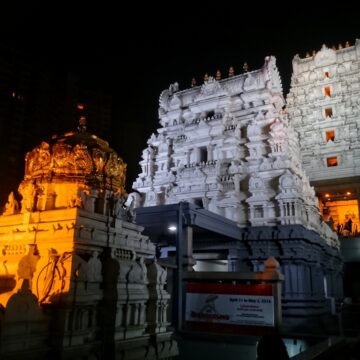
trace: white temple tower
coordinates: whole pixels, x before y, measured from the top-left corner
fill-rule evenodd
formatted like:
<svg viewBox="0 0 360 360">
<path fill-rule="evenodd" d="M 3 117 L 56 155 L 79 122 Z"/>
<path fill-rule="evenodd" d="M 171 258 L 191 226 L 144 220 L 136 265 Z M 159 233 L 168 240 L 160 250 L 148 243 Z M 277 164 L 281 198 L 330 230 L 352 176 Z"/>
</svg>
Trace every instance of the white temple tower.
<svg viewBox="0 0 360 360">
<path fill-rule="evenodd" d="M 302 167 L 297 137 L 288 120 L 284 107 L 281 82 L 274 57 L 267 57 L 261 69 L 220 80 L 209 77 L 201 86 L 179 91 L 177 83 L 171 85 L 169 89 L 162 92 L 159 101 L 159 115 L 161 127 L 148 141 L 148 146 L 143 152 L 141 164 L 142 171 L 132 186 L 143 195 L 143 206 L 151 206 L 177 203 L 183 200 L 197 204 L 202 207 L 237 222 L 241 226 L 257 226 L 283 224 L 302 224 L 307 228 L 316 230 L 331 242 L 336 242 L 335 236 L 321 223 L 315 194 Z"/>
<path fill-rule="evenodd" d="M 340 234 L 346 235 L 349 230 L 354 236 L 359 230 L 359 204 L 360 190 L 359 186 L 360 164 L 360 40 L 356 40 L 355 45 L 352 46 L 347 42 L 344 48 L 340 44 L 338 49 L 323 46 L 320 51 L 304 58 L 296 55 L 293 60 L 293 73 L 290 92 L 287 97 L 288 111 L 291 124 L 299 134 L 303 166 L 321 201 L 320 206 L 325 220 L 330 219 L 334 229 L 338 229 Z M 352 223 L 350 230 L 344 229 L 350 218 Z"/>
</svg>

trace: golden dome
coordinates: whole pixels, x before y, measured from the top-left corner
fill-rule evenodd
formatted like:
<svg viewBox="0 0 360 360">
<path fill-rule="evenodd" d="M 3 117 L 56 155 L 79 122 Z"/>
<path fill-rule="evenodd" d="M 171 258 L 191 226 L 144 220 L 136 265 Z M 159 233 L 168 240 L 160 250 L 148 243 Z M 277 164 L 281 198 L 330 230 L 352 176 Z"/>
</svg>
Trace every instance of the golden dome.
<svg viewBox="0 0 360 360">
<path fill-rule="evenodd" d="M 61 136 L 53 136 L 50 142 L 44 141 L 38 146 L 26 154 L 25 161 L 25 180 L 44 179 L 51 181 L 61 180 L 62 181 L 80 181 L 98 188 L 102 188 L 112 190 L 124 190 L 126 165 L 113 149 L 109 148 L 109 143 L 93 135 L 84 131 L 67 133 Z"/>
<path fill-rule="evenodd" d="M 18 189 L 23 198 L 21 206 L 21 211 L 43 210 L 52 208 L 62 207 L 83 206 L 84 192 L 88 197 L 92 191 L 104 193 L 106 191 L 122 196 L 126 196 L 125 187 L 126 165 L 113 149 L 109 147 L 107 142 L 87 132 L 84 124 L 80 124 L 78 132 L 70 132 L 60 136 L 54 135 L 50 141 L 44 141 L 25 155 L 25 177 Z"/>
</svg>

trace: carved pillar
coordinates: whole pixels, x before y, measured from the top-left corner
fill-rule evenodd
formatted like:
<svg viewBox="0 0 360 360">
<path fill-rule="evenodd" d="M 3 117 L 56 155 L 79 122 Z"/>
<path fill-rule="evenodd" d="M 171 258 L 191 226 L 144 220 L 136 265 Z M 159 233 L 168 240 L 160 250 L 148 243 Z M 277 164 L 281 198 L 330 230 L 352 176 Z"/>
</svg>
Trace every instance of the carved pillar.
<svg viewBox="0 0 360 360">
<path fill-rule="evenodd" d="M 158 264 L 157 264 L 156 259 L 153 263 L 148 266 L 148 280 L 149 300 L 147 306 L 147 318 L 146 320 L 148 325 L 147 330 L 150 334 L 156 334 L 166 332 L 168 324 L 166 317 L 166 311 L 170 297 L 170 294 L 166 291 L 164 287 L 166 283 L 167 275 L 167 271 Z"/>
</svg>

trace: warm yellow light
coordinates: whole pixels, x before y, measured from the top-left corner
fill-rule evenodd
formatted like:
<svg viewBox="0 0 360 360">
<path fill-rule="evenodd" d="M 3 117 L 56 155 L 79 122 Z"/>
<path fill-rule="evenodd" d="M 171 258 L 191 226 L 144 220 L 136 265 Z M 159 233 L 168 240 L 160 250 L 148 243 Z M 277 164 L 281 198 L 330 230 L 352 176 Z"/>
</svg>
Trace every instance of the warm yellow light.
<svg viewBox="0 0 360 360">
<path fill-rule="evenodd" d="M 77 104 L 77 109 L 82 110 L 84 110 L 84 105 L 82 104 Z"/>
<path fill-rule="evenodd" d="M 328 198 L 329 196 L 329 194 L 325 194 L 325 197 Z"/>
<path fill-rule="evenodd" d="M 351 195 L 351 192 L 347 192 L 346 195 Z"/>
</svg>

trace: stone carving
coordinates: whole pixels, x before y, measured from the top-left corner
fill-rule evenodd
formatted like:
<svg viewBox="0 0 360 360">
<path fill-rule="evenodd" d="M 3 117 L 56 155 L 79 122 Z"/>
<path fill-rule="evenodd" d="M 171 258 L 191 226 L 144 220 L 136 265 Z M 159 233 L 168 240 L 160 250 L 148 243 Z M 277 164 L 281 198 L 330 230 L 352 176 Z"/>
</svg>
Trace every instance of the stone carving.
<svg viewBox="0 0 360 360">
<path fill-rule="evenodd" d="M 50 153 L 49 148 L 50 148 L 49 144 L 43 141 L 41 144 L 26 155 L 25 159 L 26 163 L 25 174 L 25 178 L 34 176 L 38 175 L 42 175 L 48 171 L 50 166 L 50 158 L 51 160 Z"/>
<path fill-rule="evenodd" d="M 73 149 L 74 159 L 75 169 L 76 169 L 78 173 L 86 174 L 90 174 L 91 173 L 93 168 L 91 158 L 86 148 L 86 146 L 80 144 L 76 144 Z M 112 156 L 115 153 L 111 153 Z"/>
<path fill-rule="evenodd" d="M 101 262 L 98 257 L 99 255 L 98 251 L 93 251 L 92 256 L 89 260 L 87 266 L 86 276 L 86 280 L 90 282 L 101 282 L 102 280 L 102 266 Z"/>
<path fill-rule="evenodd" d="M 326 45 L 323 45 L 320 51 L 315 55 L 314 62 L 317 67 L 324 66 L 336 63 L 337 60 L 336 51 L 332 49 L 327 48 Z"/>
<path fill-rule="evenodd" d="M 204 82 L 204 83 L 201 87 L 200 93 L 198 97 L 199 98 L 203 97 L 207 97 L 224 91 L 220 84 L 217 80 L 215 80 L 211 75 L 208 80 Z"/>
<path fill-rule="evenodd" d="M 53 137 L 51 144 L 44 142 L 26 155 L 26 169 L 25 180 L 19 185 L 19 192 L 22 196 L 22 213 L 29 211 L 51 209 L 61 207 L 74 207 L 85 208 L 89 211 L 95 211 L 95 200 L 98 196 L 91 196 L 90 187 L 96 185 L 99 189 L 117 191 L 126 196 L 125 183 L 126 165 L 120 157 L 109 147 L 107 142 L 85 132 L 80 134 L 72 133 L 66 134 L 62 137 Z M 65 182 L 73 185 L 65 190 Z"/>
<path fill-rule="evenodd" d="M 8 200 L 5 206 L 5 208 L 3 214 L 4 215 L 13 215 L 19 212 L 19 205 L 17 201 L 14 196 L 14 194 L 15 193 L 11 192 L 8 197 Z"/>
<path fill-rule="evenodd" d="M 159 98 L 159 116 L 167 111 L 168 111 L 170 105 L 170 101 L 172 98 L 173 94 L 177 92 L 179 89 L 179 84 L 176 82 L 170 85 L 168 90 L 164 90 L 161 94 Z M 174 108 L 179 107 L 181 103 L 179 98 L 176 96 L 175 98 L 174 96 L 171 106 Z"/>
<path fill-rule="evenodd" d="M 264 183 L 262 179 L 258 177 L 253 176 L 250 178 L 249 185 L 249 189 L 252 190 L 260 190 L 264 189 Z"/>
<path fill-rule="evenodd" d="M 22 197 L 21 204 L 21 211 L 22 213 L 30 211 L 30 212 L 34 210 L 34 203 L 36 191 L 34 184 L 30 181 L 25 180 L 21 182 L 19 186 L 18 191 Z"/>
<path fill-rule="evenodd" d="M 135 208 L 140 206 L 141 198 L 140 194 L 136 193 L 137 192 L 133 192 L 129 194 L 127 199 L 125 203 L 124 204 L 126 207 L 126 211 L 127 217 L 129 220 L 130 221 L 135 221 L 136 219 L 136 217 Z"/>
<path fill-rule="evenodd" d="M 103 174 L 105 163 L 105 156 L 104 152 L 98 149 L 93 149 L 93 155 L 94 169 L 96 174 Z"/>
<path fill-rule="evenodd" d="M 71 148 L 69 145 L 62 143 L 56 143 L 53 147 L 52 149 L 53 153 L 53 160 L 54 172 L 56 173 L 60 173 L 65 172 L 69 169 L 74 169 L 75 165 L 73 157 L 71 152 Z"/>
</svg>

